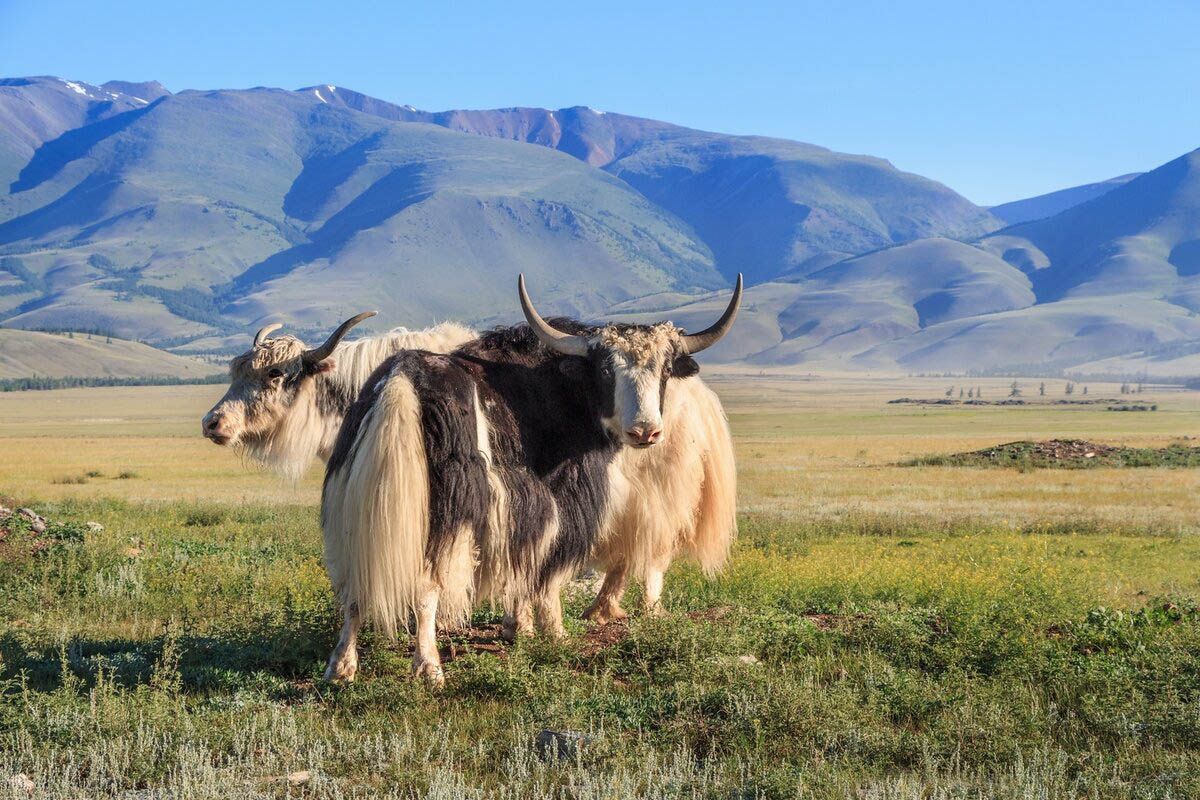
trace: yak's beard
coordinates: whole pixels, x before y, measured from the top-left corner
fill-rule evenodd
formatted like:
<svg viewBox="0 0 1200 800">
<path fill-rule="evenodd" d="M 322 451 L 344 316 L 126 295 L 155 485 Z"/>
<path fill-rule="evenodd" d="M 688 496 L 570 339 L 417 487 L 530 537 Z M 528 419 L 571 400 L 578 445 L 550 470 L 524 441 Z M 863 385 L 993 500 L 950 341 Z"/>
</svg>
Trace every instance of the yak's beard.
<svg viewBox="0 0 1200 800">
<path fill-rule="evenodd" d="M 306 472 L 314 459 L 326 458 L 341 419 L 331 420 L 320 414 L 309 398 L 299 398 L 279 424 L 267 430 L 244 433 L 230 443 L 244 459 L 265 467 L 291 481 L 298 481 Z"/>
</svg>

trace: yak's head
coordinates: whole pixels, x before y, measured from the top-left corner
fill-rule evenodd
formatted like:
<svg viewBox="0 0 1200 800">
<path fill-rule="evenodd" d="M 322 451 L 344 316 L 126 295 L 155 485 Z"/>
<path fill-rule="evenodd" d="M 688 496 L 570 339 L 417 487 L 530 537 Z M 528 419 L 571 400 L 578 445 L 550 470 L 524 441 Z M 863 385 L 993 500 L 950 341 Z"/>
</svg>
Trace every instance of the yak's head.
<svg viewBox="0 0 1200 800">
<path fill-rule="evenodd" d="M 316 378 L 337 368 L 332 353 L 350 329 L 377 312 L 364 312 L 342 323 L 321 346 L 311 349 L 295 336 L 266 337 L 281 326 L 277 322 L 259 330 L 249 351 L 233 359 L 230 366 L 231 385 L 225 394 L 202 419 L 203 436 L 220 445 L 241 447 L 250 457 L 289 472 L 301 471 L 316 453 L 326 435 L 328 424 L 316 390 Z"/>
<path fill-rule="evenodd" d="M 527 295 L 522 275 L 518 283 L 520 300 L 527 322 L 545 346 L 564 354 L 584 359 L 594 375 L 594 383 L 599 389 L 598 404 L 603 425 L 623 444 L 640 448 L 651 447 L 664 439 L 663 410 L 669 382 L 673 378 L 686 378 L 697 374 L 699 367 L 692 355 L 712 346 L 728 332 L 738 312 L 742 291 L 742 277 L 739 273 L 731 301 L 722 316 L 714 325 L 697 334 L 688 334 L 669 322 L 646 325 L 612 324 L 597 328 L 591 336 L 568 334 L 554 328 L 538 314 Z"/>
</svg>

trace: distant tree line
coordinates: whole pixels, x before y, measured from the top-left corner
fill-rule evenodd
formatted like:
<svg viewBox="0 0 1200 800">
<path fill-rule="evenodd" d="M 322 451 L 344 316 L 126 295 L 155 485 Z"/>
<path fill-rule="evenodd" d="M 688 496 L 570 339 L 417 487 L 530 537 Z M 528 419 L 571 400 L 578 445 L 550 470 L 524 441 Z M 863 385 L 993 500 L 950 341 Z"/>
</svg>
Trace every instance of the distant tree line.
<svg viewBox="0 0 1200 800">
<path fill-rule="evenodd" d="M 1029 365 L 1022 367 L 1009 367 L 1001 369 L 934 372 L 908 373 L 908 377 L 929 378 L 963 378 L 986 377 L 1027 378 L 1057 378 L 1071 381 L 1097 383 L 1117 383 L 1122 382 L 1143 387 L 1149 384 L 1156 384 L 1166 386 L 1183 386 L 1190 389 L 1200 385 L 1200 377 L 1173 375 L 1153 375 L 1144 371 L 1136 373 L 1088 373 L 1048 368 L 1044 365 Z M 1137 393 L 1133 391 L 1124 393 Z"/>
<path fill-rule="evenodd" d="M 139 295 L 160 301 L 173 315 L 189 320 L 209 325 L 222 331 L 231 331 L 231 322 L 220 315 L 219 302 L 214 296 L 194 288 L 172 289 L 139 283 L 136 275 L 103 282 L 100 287 L 115 292 L 117 301 L 130 301 Z"/>
<path fill-rule="evenodd" d="M 22 282 L 25 286 L 27 291 L 41 291 L 44 287 L 42 277 L 28 268 L 22 260 L 14 256 L 6 256 L 0 259 L 0 270 L 7 272 Z"/>
<path fill-rule="evenodd" d="M 34 332 L 65 336 L 67 338 L 74 339 L 78 335 L 89 340 L 96 338 L 103 338 L 107 344 L 111 344 L 114 337 L 110 330 L 99 328 L 73 328 L 69 329 L 56 327 L 39 326 L 28 328 L 15 328 L 11 330 L 26 330 Z"/>
<path fill-rule="evenodd" d="M 944 392 L 945 398 L 953 398 L 956 388 L 958 399 L 982 399 L 982 387 L 966 387 L 951 385 Z M 1023 396 L 1023 390 L 1018 380 L 1013 380 L 1009 387 L 1008 398 L 1019 398 Z M 1123 384 L 1121 390 L 1121 394 L 1140 393 L 1143 389 L 1142 385 L 1138 384 L 1135 390 L 1130 384 Z M 1071 396 L 1076 390 L 1075 382 L 1067 381 L 1064 387 L 1064 393 Z M 1038 384 L 1038 395 L 1044 397 L 1047 393 L 1046 383 L 1043 381 Z M 1084 385 L 1081 390 L 1085 396 L 1088 392 L 1088 388 Z"/>
<path fill-rule="evenodd" d="M 194 377 L 151 376 L 131 377 L 62 377 L 58 378 L 37 376 L 20 378 L 0 379 L 0 392 L 6 392 L 94 387 L 187 385 L 221 384 L 228 381 L 228 376 L 221 373 L 211 375 Z"/>
</svg>

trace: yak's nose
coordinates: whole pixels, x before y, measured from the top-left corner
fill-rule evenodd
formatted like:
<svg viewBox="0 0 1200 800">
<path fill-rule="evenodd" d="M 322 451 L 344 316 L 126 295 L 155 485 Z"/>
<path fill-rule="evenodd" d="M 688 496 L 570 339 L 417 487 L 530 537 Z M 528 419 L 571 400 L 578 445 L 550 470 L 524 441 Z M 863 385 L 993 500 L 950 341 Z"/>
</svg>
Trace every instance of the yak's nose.
<svg viewBox="0 0 1200 800">
<path fill-rule="evenodd" d="M 218 444 L 226 444 L 231 438 L 223 429 L 224 418 L 223 415 L 210 412 L 202 419 L 202 433 L 207 438 Z"/>
<path fill-rule="evenodd" d="M 651 446 L 659 442 L 662 437 L 662 428 L 657 426 L 647 425 L 636 425 L 629 428 L 626 432 L 632 445 L 643 448 Z"/>
</svg>

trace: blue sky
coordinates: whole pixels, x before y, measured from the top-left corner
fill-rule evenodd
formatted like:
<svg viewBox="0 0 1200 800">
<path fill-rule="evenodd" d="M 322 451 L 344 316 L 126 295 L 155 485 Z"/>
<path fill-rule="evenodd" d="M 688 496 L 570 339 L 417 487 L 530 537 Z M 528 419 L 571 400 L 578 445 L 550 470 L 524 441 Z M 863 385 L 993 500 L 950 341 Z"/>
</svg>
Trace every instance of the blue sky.
<svg viewBox="0 0 1200 800">
<path fill-rule="evenodd" d="M 171 89 L 335 84 L 426 109 L 584 105 L 726 132 L 780 136 L 887 158 L 899 167 L 940 180 L 980 204 L 992 204 L 1156 166 L 1200 145 L 1200 3 L 1166 0 L 1143 2 L 955 2 L 629 3 L 313 2 L 262 0 L 192 2 L 0 0 L 0 76 L 50 74 L 87 81 L 159 79 Z"/>
</svg>

